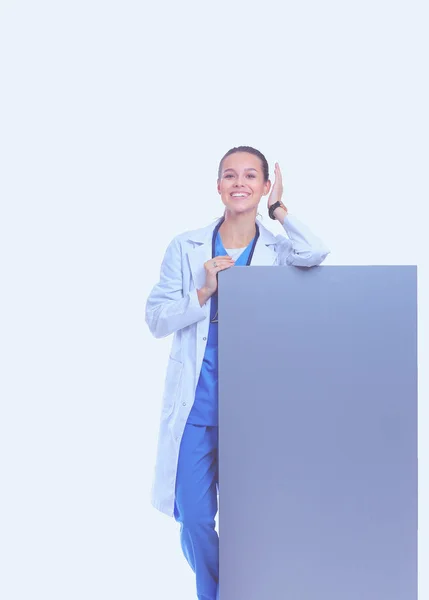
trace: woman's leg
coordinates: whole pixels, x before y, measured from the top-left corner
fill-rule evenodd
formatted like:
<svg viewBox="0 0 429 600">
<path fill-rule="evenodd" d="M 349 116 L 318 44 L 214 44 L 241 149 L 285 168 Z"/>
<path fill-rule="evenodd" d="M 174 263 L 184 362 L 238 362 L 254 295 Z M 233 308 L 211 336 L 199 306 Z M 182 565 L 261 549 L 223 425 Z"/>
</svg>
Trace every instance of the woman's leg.
<svg viewBox="0 0 429 600">
<path fill-rule="evenodd" d="M 176 520 L 181 526 L 181 541 L 182 549 L 187 560 L 196 575 L 197 596 L 199 600 L 216 600 L 216 595 L 219 576 L 219 542 L 217 533 L 215 529 L 215 517 L 218 509 L 216 484 L 218 480 L 218 427 L 212 427 L 187 424 L 183 436 L 180 449 L 176 483 L 176 494 L 174 515 Z"/>
</svg>

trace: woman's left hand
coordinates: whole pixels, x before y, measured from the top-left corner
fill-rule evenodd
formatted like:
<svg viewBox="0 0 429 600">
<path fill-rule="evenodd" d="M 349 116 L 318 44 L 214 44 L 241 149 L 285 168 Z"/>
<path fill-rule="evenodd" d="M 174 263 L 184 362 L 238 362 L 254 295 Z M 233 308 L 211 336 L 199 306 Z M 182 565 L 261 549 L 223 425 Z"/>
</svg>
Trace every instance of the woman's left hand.
<svg viewBox="0 0 429 600">
<path fill-rule="evenodd" d="M 268 210 L 271 205 L 278 201 L 281 201 L 283 193 L 283 187 L 282 176 L 279 165 L 276 161 L 274 172 L 275 178 L 268 200 Z M 279 211 L 284 209 L 279 208 L 275 212 Z"/>
</svg>

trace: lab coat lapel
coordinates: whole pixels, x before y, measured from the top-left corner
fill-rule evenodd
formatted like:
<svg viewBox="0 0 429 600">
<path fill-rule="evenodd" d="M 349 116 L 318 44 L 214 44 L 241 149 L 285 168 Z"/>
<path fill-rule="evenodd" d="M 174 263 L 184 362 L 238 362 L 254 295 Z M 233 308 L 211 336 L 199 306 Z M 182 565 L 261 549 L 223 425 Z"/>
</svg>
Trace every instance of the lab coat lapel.
<svg viewBox="0 0 429 600">
<path fill-rule="evenodd" d="M 276 237 L 258 221 L 258 223 L 260 234 L 256 244 L 251 262 L 251 266 L 270 266 L 275 264 L 277 256 L 273 246 L 276 244 Z"/>
<path fill-rule="evenodd" d="M 218 221 L 209 226 L 199 230 L 194 231 L 189 233 L 188 242 L 192 243 L 192 247 L 187 253 L 193 281 L 196 288 L 199 289 L 205 285 L 205 274 L 204 263 L 212 258 L 212 241 L 213 233 Z"/>
<path fill-rule="evenodd" d="M 196 247 L 188 252 L 188 256 L 192 277 L 195 287 L 195 288 L 199 289 L 204 286 L 205 280 L 205 274 L 204 263 L 208 261 L 211 257 L 211 243 L 207 243 Z"/>
</svg>

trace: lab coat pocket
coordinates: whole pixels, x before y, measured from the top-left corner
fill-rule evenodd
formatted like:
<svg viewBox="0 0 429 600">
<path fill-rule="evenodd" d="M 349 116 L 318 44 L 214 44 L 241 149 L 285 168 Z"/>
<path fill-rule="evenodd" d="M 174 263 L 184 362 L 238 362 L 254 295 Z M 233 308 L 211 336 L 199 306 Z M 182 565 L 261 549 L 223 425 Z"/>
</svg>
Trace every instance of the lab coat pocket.
<svg viewBox="0 0 429 600">
<path fill-rule="evenodd" d="M 169 417 L 173 411 L 176 400 L 178 395 L 180 382 L 182 377 L 183 363 L 175 359 L 170 356 L 167 369 L 164 392 L 162 412 L 162 416 L 165 418 Z"/>
</svg>

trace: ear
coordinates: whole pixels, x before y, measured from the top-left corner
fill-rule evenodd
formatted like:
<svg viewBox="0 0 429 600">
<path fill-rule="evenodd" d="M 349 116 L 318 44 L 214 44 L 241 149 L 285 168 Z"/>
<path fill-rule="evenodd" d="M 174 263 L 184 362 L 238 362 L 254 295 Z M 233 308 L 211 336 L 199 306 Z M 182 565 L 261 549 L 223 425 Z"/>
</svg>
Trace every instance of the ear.
<svg viewBox="0 0 429 600">
<path fill-rule="evenodd" d="M 217 183 L 217 190 L 219 194 L 221 194 L 220 187 L 220 181 L 218 178 Z"/>
<path fill-rule="evenodd" d="M 264 185 L 264 191 L 263 196 L 267 195 L 269 192 L 271 188 L 271 182 L 269 179 Z"/>
</svg>

